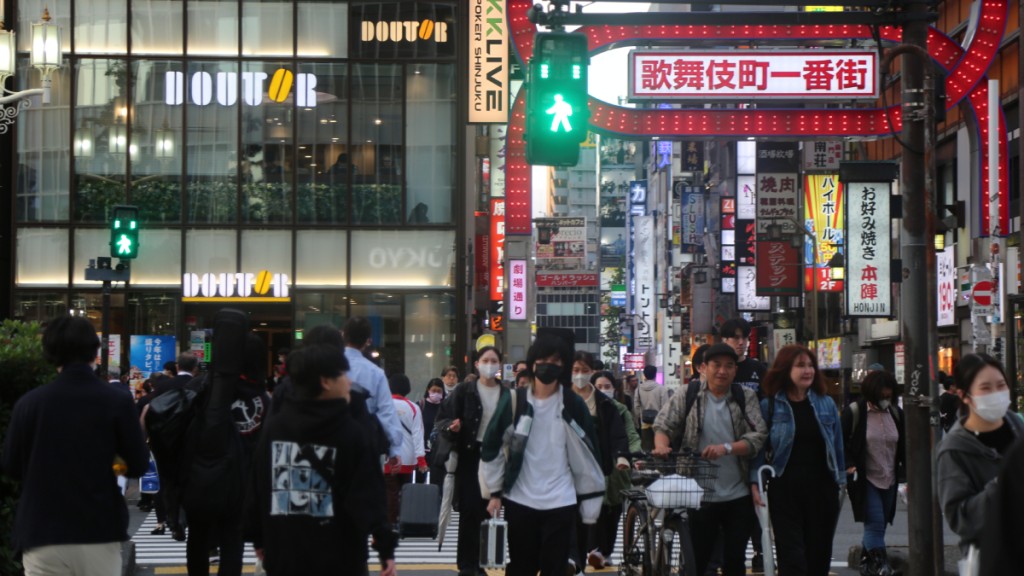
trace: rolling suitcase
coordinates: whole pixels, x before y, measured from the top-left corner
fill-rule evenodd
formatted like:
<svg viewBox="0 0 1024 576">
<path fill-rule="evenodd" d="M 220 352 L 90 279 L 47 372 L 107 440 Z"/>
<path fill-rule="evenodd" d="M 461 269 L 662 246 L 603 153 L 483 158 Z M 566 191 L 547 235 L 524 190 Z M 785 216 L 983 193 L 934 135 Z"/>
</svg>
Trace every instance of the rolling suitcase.
<svg viewBox="0 0 1024 576">
<path fill-rule="evenodd" d="M 503 569 L 506 565 L 507 525 L 506 521 L 495 518 L 491 518 L 481 523 L 480 532 L 480 567 L 487 569 Z"/>
<path fill-rule="evenodd" d="M 438 522 L 440 511 L 441 494 L 438 486 L 427 483 L 425 484 L 408 484 L 404 485 L 401 492 L 399 516 L 398 520 L 400 538 L 415 537 L 423 537 L 436 539 L 438 532 Z"/>
</svg>

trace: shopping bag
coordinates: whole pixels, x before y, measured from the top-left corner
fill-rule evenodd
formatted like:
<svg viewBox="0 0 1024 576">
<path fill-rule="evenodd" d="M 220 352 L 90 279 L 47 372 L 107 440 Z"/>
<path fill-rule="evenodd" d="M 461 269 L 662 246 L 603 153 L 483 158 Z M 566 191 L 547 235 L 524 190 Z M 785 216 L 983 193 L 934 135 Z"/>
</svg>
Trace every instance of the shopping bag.
<svg viewBox="0 0 1024 576">
<path fill-rule="evenodd" d="M 507 562 L 506 552 L 507 536 L 507 521 L 495 518 L 491 518 L 481 523 L 480 532 L 480 567 L 487 569 L 504 569 Z"/>
<path fill-rule="evenodd" d="M 155 461 L 150 457 L 149 466 L 147 470 L 140 479 L 140 492 L 144 494 L 157 494 L 160 490 L 160 482 Z"/>
</svg>

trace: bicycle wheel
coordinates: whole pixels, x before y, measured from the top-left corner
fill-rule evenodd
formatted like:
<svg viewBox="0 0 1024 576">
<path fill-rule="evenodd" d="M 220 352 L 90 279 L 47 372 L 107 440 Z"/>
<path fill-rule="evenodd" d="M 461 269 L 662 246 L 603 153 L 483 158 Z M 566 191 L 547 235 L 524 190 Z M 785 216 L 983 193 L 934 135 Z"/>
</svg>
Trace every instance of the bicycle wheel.
<svg viewBox="0 0 1024 576">
<path fill-rule="evenodd" d="M 688 523 L 685 519 L 678 516 L 673 516 L 667 520 L 658 532 L 658 542 L 655 573 L 660 576 L 698 576 L 696 569 L 693 546 Z"/>
<path fill-rule="evenodd" d="M 620 564 L 620 573 L 624 576 L 652 576 L 649 535 L 650 533 L 648 513 L 645 506 L 636 502 L 631 502 L 628 506 L 623 527 L 623 543 L 622 560 Z"/>
<path fill-rule="evenodd" d="M 679 552 L 678 561 L 680 568 L 679 573 L 688 576 L 698 576 L 692 537 L 690 530 L 690 524 L 686 518 L 679 518 L 678 529 Z"/>
</svg>

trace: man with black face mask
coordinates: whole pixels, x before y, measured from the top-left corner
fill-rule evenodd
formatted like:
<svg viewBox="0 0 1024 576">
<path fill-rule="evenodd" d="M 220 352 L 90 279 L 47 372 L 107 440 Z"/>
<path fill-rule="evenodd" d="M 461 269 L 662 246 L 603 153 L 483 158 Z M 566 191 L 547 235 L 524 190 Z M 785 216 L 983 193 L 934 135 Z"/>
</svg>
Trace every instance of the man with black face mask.
<svg viewBox="0 0 1024 576">
<path fill-rule="evenodd" d="M 527 364 L 534 378 L 530 386 L 502 396 L 483 438 L 480 475 L 483 496 L 489 499 L 487 510 L 493 517 L 504 504 L 508 526 L 509 564 L 506 570 L 507 576 L 552 576 L 565 574 L 571 545 L 570 537 L 578 510 L 584 524 L 594 524 L 599 515 L 605 488 L 605 481 L 600 462 L 596 432 L 586 403 L 566 385 L 573 356 L 571 347 L 562 339 L 550 334 L 541 334 L 529 350 Z"/>
</svg>

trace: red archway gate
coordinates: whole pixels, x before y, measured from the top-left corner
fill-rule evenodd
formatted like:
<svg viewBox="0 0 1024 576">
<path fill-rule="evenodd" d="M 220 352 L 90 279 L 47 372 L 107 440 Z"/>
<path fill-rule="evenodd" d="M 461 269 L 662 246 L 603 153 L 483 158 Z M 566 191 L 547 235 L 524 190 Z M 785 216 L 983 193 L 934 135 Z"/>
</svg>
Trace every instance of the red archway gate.
<svg viewBox="0 0 1024 576">
<path fill-rule="evenodd" d="M 901 129 L 900 105 L 882 108 L 834 109 L 634 109 L 621 107 L 590 98 L 591 130 L 629 138 L 698 138 L 795 137 L 810 138 L 886 136 Z M 965 49 L 934 27 L 929 30 L 928 49 L 934 60 L 948 72 L 946 83 L 947 107 L 952 108 L 965 98 L 974 116 L 980 142 L 987 142 L 989 113 L 999 113 L 999 189 L 1000 199 L 999 230 L 1009 230 L 1007 126 L 1002 110 L 989 111 L 986 73 L 998 52 L 1005 30 L 1009 9 L 1008 0 L 984 0 L 981 5 L 976 31 Z M 798 26 L 696 26 L 667 25 L 663 26 L 589 26 L 578 30 L 587 35 L 591 53 L 603 52 L 615 46 L 654 41 L 728 41 L 775 40 L 780 39 L 814 41 L 845 39 L 872 40 L 871 28 L 861 25 Z M 531 234 L 531 166 L 526 163 L 523 133 L 525 118 L 525 94 L 521 91 L 512 109 L 508 132 L 506 175 L 506 234 Z M 522 61 L 526 63 L 532 53 L 535 27 L 527 18 L 531 0 L 508 0 L 508 15 L 515 48 Z M 989 232 L 987 147 L 981 146 L 979 180 L 980 231 L 985 235 Z M 901 29 L 886 27 L 881 30 L 881 39 L 895 44 L 901 41 Z"/>
</svg>

